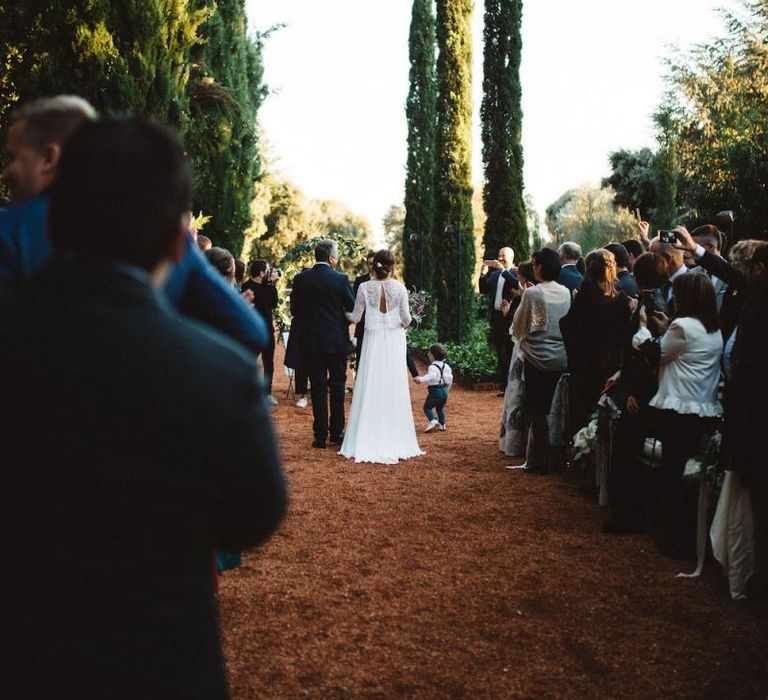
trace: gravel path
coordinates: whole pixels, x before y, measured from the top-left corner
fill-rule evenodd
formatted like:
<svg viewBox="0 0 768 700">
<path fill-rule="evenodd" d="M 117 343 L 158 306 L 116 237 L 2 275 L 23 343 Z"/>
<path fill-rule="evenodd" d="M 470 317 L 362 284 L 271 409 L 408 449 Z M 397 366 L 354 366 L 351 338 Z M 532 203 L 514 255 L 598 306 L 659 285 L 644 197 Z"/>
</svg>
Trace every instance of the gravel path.
<svg viewBox="0 0 768 700">
<path fill-rule="evenodd" d="M 224 574 L 220 592 L 223 635 L 232 695 L 235 699 L 266 698 L 765 698 L 768 694 L 768 605 L 730 602 L 724 577 L 710 558 L 701 580 L 675 580 L 680 564 L 657 555 L 645 536 L 611 537 L 600 534 L 601 508 L 565 476 L 532 476 L 503 468 L 507 461 L 496 450 L 501 399 L 493 393 L 453 388 L 448 408 L 448 431 L 419 436 L 427 455 L 395 466 L 355 465 L 332 451 L 311 449 L 311 406 L 302 411 L 285 398 L 286 379 L 280 372 L 275 389 L 282 403 L 274 410 L 292 495 L 289 515 L 278 533 L 260 550 L 245 554 L 243 568 Z M 421 431 L 423 390 L 412 386 L 413 411 Z"/>
</svg>

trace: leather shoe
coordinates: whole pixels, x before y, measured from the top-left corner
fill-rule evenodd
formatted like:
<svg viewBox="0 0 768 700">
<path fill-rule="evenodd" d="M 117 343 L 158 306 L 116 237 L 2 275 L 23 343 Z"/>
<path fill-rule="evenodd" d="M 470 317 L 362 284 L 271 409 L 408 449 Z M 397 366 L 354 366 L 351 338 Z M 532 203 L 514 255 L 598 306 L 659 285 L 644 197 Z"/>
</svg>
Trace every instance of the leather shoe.
<svg viewBox="0 0 768 700">
<path fill-rule="evenodd" d="M 315 448 L 324 448 L 327 446 L 326 445 L 325 441 L 315 439 L 312 443 L 312 447 Z"/>
<path fill-rule="evenodd" d="M 340 435 L 336 436 L 332 436 L 330 437 L 328 442 L 335 445 L 338 444 L 342 444 L 344 439 L 344 434 L 343 431 Z"/>
</svg>

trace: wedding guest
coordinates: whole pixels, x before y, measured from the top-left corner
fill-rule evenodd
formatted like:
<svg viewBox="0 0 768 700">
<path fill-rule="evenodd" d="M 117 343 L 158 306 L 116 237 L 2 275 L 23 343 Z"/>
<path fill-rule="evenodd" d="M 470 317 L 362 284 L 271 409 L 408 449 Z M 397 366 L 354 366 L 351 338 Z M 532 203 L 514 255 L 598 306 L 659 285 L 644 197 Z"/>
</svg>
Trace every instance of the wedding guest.
<svg viewBox="0 0 768 700">
<path fill-rule="evenodd" d="M 504 399 L 504 404 L 502 410 L 499 443 L 499 450 L 507 456 L 514 457 L 521 457 L 525 455 L 529 426 L 525 415 L 524 404 L 525 387 L 523 373 L 523 359 L 519 351 L 519 343 L 513 337 L 513 347 Z M 517 269 L 520 287 L 522 293 L 537 283 L 531 262 L 527 261 L 520 264 Z M 502 307 L 505 314 L 512 314 L 510 302 L 504 302 Z M 513 333 L 513 328 L 511 324 L 509 333 Z"/>
<path fill-rule="evenodd" d="M 196 236 L 196 242 L 198 247 L 201 252 L 205 252 L 209 250 L 214 246 L 210 238 L 204 235 L 200 234 Z"/>
<path fill-rule="evenodd" d="M 560 319 L 569 311 L 571 300 L 571 291 L 554 281 L 562 271 L 558 255 L 554 250 L 546 248 L 534 253 L 532 259 L 534 274 L 539 284 L 526 290 L 513 320 L 513 333 L 519 344 L 524 366 L 523 370 L 526 389 L 526 405 L 531 417 L 531 435 L 527 455 L 526 471 L 534 473 L 544 473 L 561 465 L 563 455 L 550 444 L 547 418 L 556 386 L 567 365 L 567 358 L 560 328 Z"/>
<path fill-rule="evenodd" d="M 667 261 L 667 282 L 661 287 L 661 294 L 672 315 L 675 313 L 675 304 L 673 283 L 676 278 L 687 273 L 689 268 L 685 265 L 684 251 L 676 245 L 661 241 L 658 236 L 650 241 L 649 251 L 655 253 L 662 255 Z"/>
<path fill-rule="evenodd" d="M 228 250 L 218 247 L 212 247 L 205 251 L 205 255 L 211 265 L 214 267 L 230 286 L 234 287 L 235 283 L 235 265 L 234 258 Z"/>
<path fill-rule="evenodd" d="M 630 272 L 633 272 L 634 262 L 647 251 L 641 242 L 635 239 L 629 239 L 621 243 L 624 247 L 628 254 L 629 260 L 627 267 Z"/>
<path fill-rule="evenodd" d="M 742 485 L 750 490 L 754 523 L 754 569 L 749 592 L 750 597 L 761 598 L 768 596 L 768 468 L 765 463 L 768 452 L 768 403 L 765 398 L 768 394 L 768 298 L 768 243 L 761 243 L 756 249 L 749 262 L 750 291 L 738 324 L 728 366 L 732 367 L 730 379 L 726 386 L 723 441 L 730 469 L 739 473 Z"/>
<path fill-rule="evenodd" d="M 277 398 L 273 395 L 272 388 L 274 371 L 275 337 L 275 331 L 273 314 L 278 305 L 279 301 L 276 283 L 279 277 L 276 271 L 271 269 L 266 259 L 256 259 L 250 266 L 250 279 L 243 284 L 243 291 L 251 291 L 253 308 L 265 322 L 268 332 L 267 342 L 261 354 L 263 363 L 264 381 L 268 403 L 274 406 L 278 404 Z"/>
<path fill-rule="evenodd" d="M 246 266 L 245 262 L 239 259 L 235 259 L 235 283 L 238 290 L 242 292 L 242 286 L 244 282 L 245 278 Z"/>
<path fill-rule="evenodd" d="M 490 339 L 497 358 L 497 381 L 501 392 L 505 390 L 512 348 L 512 342 L 509 331 L 514 311 L 505 314 L 502 307 L 504 301 L 516 308 L 519 301 L 519 282 L 514 266 L 514 251 L 509 247 L 504 247 L 499 250 L 497 260 L 488 260 L 483 263 L 479 280 L 479 291 L 488 296 L 489 306 Z"/>
<path fill-rule="evenodd" d="M 604 247 L 615 256 L 617 274 L 616 285 L 619 291 L 623 293 L 629 298 L 636 299 L 640 293 L 636 282 L 630 270 L 630 262 L 628 250 L 622 244 L 614 243 L 610 243 Z"/>
<path fill-rule="evenodd" d="M 191 179 L 181 141 L 167 130 L 143 119 L 125 118 L 85 124 L 62 152 L 57 179 L 50 191 L 49 230 L 59 261 L 0 303 L 0 370 L 4 401 L 0 402 L 0 529 L 0 557 L 10 563 L 0 573 L 3 634 L 0 643 L 0 696 L 6 698 L 228 698 L 213 588 L 212 549 L 252 547 L 270 535 L 284 514 L 286 496 L 277 448 L 249 351 L 220 334 L 184 319 L 168 308 L 159 292 L 170 266 L 182 255 L 188 239 L 185 217 L 190 205 Z"/>
<path fill-rule="evenodd" d="M 660 340 L 659 388 L 649 404 L 655 410 L 652 418 L 662 445 L 662 464 L 660 475 L 659 512 L 656 537 L 657 546 L 662 553 L 675 558 L 690 558 L 694 555 L 697 491 L 682 478 L 686 461 L 700 452 L 702 439 L 713 431 L 716 417 L 723 411 L 718 399 L 718 389 L 723 343 L 712 282 L 705 276 L 697 274 L 681 274 L 673 281 L 676 316 Z M 639 316 L 640 327 L 633 339 L 633 345 L 637 348 L 651 337 L 646 312 L 641 308 Z"/>
<path fill-rule="evenodd" d="M 55 181 L 62 151 L 72 134 L 82 125 L 96 119 L 92 106 L 80 97 L 60 95 L 55 97 L 38 99 L 21 105 L 11 112 L 5 146 L 9 157 L 2 174 L 14 193 L 15 204 L 0 210 L 0 295 L 7 293 L 32 277 L 52 261 L 54 252 L 49 239 L 47 223 L 50 187 Z M 255 353 L 259 351 L 266 338 L 265 328 L 231 287 L 227 286 L 204 259 L 190 230 L 183 253 L 172 267 L 162 290 L 164 296 L 176 310 L 224 333 Z"/>
<path fill-rule="evenodd" d="M 649 512 L 652 506 L 652 485 L 648 467 L 641 461 L 645 438 L 654 434 L 649 419 L 649 402 L 658 389 L 658 350 L 649 355 L 632 347 L 632 339 L 640 325 L 639 317 L 642 308 L 653 336 L 661 334 L 656 325 L 656 313 L 668 310 L 658 290 L 667 280 L 667 262 L 662 256 L 652 253 L 644 253 L 635 260 L 634 275 L 640 290 L 639 301 L 624 335 L 619 376 L 607 382 L 610 395 L 621 411 L 620 417 L 614 424 L 611 465 L 607 482 L 610 518 L 603 524 L 603 532 L 613 534 L 629 534 L 643 531 L 649 520 Z"/>
<path fill-rule="evenodd" d="M 428 421 L 425 432 L 430 432 L 436 429 L 446 431 L 446 420 L 445 407 L 447 403 L 450 388 L 453 382 L 452 368 L 446 363 L 447 351 L 444 345 L 438 344 L 433 344 L 428 351 L 429 364 L 425 375 L 417 376 L 413 378 L 416 383 L 426 384 L 428 393 L 423 408 Z"/>
<path fill-rule="evenodd" d="M 619 369 L 624 336 L 631 313 L 627 296 L 617 290 L 617 267 L 613 254 L 604 248 L 589 252 L 585 261 L 585 278 L 567 313 L 560 321 L 560 327 L 567 354 L 569 373 L 569 429 L 572 434 L 588 424 L 591 415 L 597 406 L 597 401 L 608 378 Z"/>
<path fill-rule="evenodd" d="M 579 271 L 578 266 L 581 256 L 581 247 L 577 244 L 573 242 L 565 242 L 558 248 L 558 254 L 561 266 L 561 270 L 556 280 L 557 283 L 564 286 L 572 292 L 580 287 L 584 275 Z"/>
</svg>

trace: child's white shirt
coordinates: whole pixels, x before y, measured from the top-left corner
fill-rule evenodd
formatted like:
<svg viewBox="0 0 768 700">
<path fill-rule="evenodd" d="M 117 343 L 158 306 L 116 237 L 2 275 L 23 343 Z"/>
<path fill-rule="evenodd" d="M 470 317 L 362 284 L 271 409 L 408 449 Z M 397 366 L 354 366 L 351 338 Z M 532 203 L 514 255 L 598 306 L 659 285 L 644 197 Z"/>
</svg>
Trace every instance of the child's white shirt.
<svg viewBox="0 0 768 700">
<path fill-rule="evenodd" d="M 428 366 L 426 374 L 416 377 L 416 381 L 431 386 L 444 385 L 449 388 L 453 382 L 453 377 L 451 368 L 446 362 L 435 361 Z M 441 376 L 441 368 L 442 370 L 442 379 Z"/>
</svg>

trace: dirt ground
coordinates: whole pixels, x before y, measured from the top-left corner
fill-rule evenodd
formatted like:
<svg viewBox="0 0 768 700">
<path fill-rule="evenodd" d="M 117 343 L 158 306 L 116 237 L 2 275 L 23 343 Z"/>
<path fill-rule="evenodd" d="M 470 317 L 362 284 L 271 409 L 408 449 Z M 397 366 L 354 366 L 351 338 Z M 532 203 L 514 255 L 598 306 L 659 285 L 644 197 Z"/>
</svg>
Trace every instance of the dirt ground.
<svg viewBox="0 0 768 700">
<path fill-rule="evenodd" d="M 223 637 L 233 698 L 269 698 L 768 698 L 768 606 L 751 602 L 732 603 L 722 571 L 710 557 L 702 579 L 676 580 L 681 564 L 659 556 L 646 536 L 608 537 L 599 531 L 603 515 L 598 504 L 561 475 L 539 476 L 503 469 L 509 461 L 498 452 L 497 432 L 502 399 L 493 392 L 477 392 L 455 387 L 450 394 L 446 433 L 419 434 L 426 456 L 393 466 L 357 465 L 328 450 L 311 449 L 311 407 L 301 411 L 287 397 L 281 359 L 277 358 L 275 393 L 281 401 L 273 414 L 280 436 L 291 497 L 289 514 L 279 531 L 262 549 L 245 554 L 243 568 L 225 573 L 220 592 Z M 423 429 L 423 390 L 411 385 L 416 429 Z"/>
</svg>

